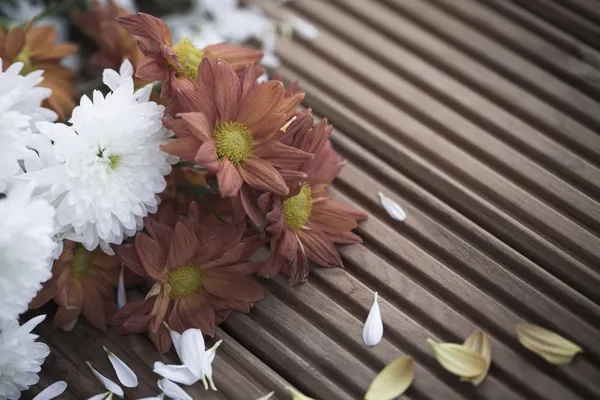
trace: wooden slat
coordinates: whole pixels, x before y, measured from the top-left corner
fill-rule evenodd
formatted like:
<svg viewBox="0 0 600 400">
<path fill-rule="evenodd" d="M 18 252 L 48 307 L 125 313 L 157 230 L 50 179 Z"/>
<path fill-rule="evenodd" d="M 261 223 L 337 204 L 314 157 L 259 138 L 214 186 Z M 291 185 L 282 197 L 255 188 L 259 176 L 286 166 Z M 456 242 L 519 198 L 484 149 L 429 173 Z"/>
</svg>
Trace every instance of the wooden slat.
<svg viewBox="0 0 600 400">
<path fill-rule="evenodd" d="M 281 277 L 264 283 L 268 295 L 247 315 L 234 313 L 217 331 L 216 337 L 225 340 L 215 359 L 215 379 L 220 392 L 208 392 L 196 385 L 188 391 L 196 399 L 252 399 L 275 389 L 277 399 L 289 399 L 285 387 L 289 384 L 318 399 L 361 399 L 374 376 L 386 363 L 405 353 L 416 359 L 416 379 L 407 394 L 407 399 L 512 399 L 543 400 L 588 399 L 600 397 L 600 144 L 600 69 L 587 58 L 598 58 L 599 2 L 582 0 L 505 1 L 501 0 L 297 0 L 277 9 L 275 0 L 246 0 L 272 14 L 302 17 L 317 26 L 321 34 L 316 41 L 278 41 L 277 50 L 286 79 L 297 79 L 307 94 L 304 105 L 334 124 L 333 145 L 348 162 L 332 188 L 333 198 L 368 212 L 371 216 L 356 229 L 365 243 L 341 248 L 344 269 L 314 268 L 308 283 L 292 287 Z M 154 394 L 157 376 L 151 372 L 154 361 L 177 362 L 175 353 L 158 356 L 144 335 L 120 336 L 114 329 L 104 336 L 83 322 L 72 334 L 50 330 L 47 321 L 38 331 L 54 350 L 42 372 L 42 380 L 31 393 L 60 378 L 69 381 L 69 398 L 87 398 L 100 387 L 80 363 L 89 358 L 107 375 L 114 377 L 100 346 L 107 345 L 140 372 L 140 387 L 127 394 L 140 397 Z M 426 342 L 427 337 L 460 343 L 477 328 L 489 333 L 493 346 L 493 363 L 487 379 L 477 388 L 463 383 L 440 367 Z M 523 321 L 539 324 L 575 340 L 585 351 L 571 365 L 555 368 L 521 346 L 515 338 L 514 324 Z M 363 345 L 360 330 L 377 290 L 385 327 L 384 340 L 373 349 Z M 406 210 L 409 219 L 402 223 L 391 220 L 377 201 L 380 189 Z M 269 249 L 262 249 L 255 257 L 265 259 Z"/>
</svg>

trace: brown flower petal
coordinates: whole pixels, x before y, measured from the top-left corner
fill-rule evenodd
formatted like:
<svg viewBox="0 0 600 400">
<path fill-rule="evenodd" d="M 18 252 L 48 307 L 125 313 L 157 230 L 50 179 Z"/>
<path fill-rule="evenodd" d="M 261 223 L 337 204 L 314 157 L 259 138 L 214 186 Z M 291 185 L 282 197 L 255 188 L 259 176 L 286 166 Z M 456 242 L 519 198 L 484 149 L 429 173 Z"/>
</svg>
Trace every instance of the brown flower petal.
<svg viewBox="0 0 600 400">
<path fill-rule="evenodd" d="M 205 274 L 203 287 L 204 286 L 206 291 L 216 296 L 226 299 L 249 302 L 255 302 L 261 300 L 264 295 L 262 286 L 255 280 L 249 277 L 242 277 L 229 274 L 222 274 L 209 269 Z"/>
<path fill-rule="evenodd" d="M 106 321 L 105 316 L 104 307 L 102 306 L 104 302 L 98 293 L 98 292 L 91 290 L 86 291 L 86 296 L 83 303 L 83 314 L 86 318 L 93 326 L 102 331 L 106 332 Z"/>
<path fill-rule="evenodd" d="M 185 323 L 187 327 L 200 329 L 204 333 L 210 336 L 214 336 L 215 314 L 213 307 L 204 300 L 202 300 L 205 295 L 201 295 L 195 296 L 189 296 L 178 301 L 177 306 L 182 319 Z"/>
<path fill-rule="evenodd" d="M 336 248 L 332 241 L 327 237 L 325 233 L 314 230 L 306 230 L 302 229 L 296 232 L 304 246 L 307 257 L 316 263 L 322 266 L 338 266 L 342 265 L 342 261 Z"/>
<path fill-rule="evenodd" d="M 163 64 L 162 58 L 160 58 L 157 56 L 148 56 L 142 60 L 137 64 L 135 76 L 143 80 L 147 81 L 166 80 L 168 74 Z"/>
<path fill-rule="evenodd" d="M 65 57 L 70 56 L 74 54 L 78 51 L 78 46 L 74 44 L 70 43 L 60 43 L 55 45 L 48 51 L 42 52 L 34 58 L 36 58 L 36 61 L 57 61 Z M 30 58 L 32 55 L 30 52 Z"/>
<path fill-rule="evenodd" d="M 208 118 L 205 114 L 198 112 L 191 112 L 187 113 L 181 113 L 177 115 L 185 121 L 186 121 L 189 127 L 190 127 L 189 132 L 201 141 L 207 141 L 211 140 L 214 127 L 212 122 Z"/>
<path fill-rule="evenodd" d="M 237 114 L 241 88 L 238 76 L 230 65 L 223 61 L 218 61 L 217 66 L 217 74 L 215 83 L 217 108 L 221 117 L 219 122 L 224 123 L 229 122 L 233 120 Z"/>
<path fill-rule="evenodd" d="M 264 213 L 260 211 L 255 197 L 252 188 L 246 184 L 242 184 L 240 191 L 240 197 L 243 208 L 246 213 L 252 222 L 258 229 L 262 229 L 265 221 Z"/>
<path fill-rule="evenodd" d="M 229 44 L 228 42 L 219 44 L 208 46 L 203 49 L 207 57 L 213 60 L 217 60 L 222 59 L 229 63 L 236 70 L 243 68 L 248 64 L 254 64 L 261 60 L 263 56 L 263 51 Z M 253 77 L 256 79 L 260 74 Z"/>
<path fill-rule="evenodd" d="M 288 229 L 284 229 L 279 245 L 279 250 L 280 254 L 288 260 L 295 258 L 297 250 L 298 244 L 298 238 L 295 231 Z"/>
<path fill-rule="evenodd" d="M 252 132 L 254 132 L 262 119 L 282 101 L 284 88 L 282 83 L 277 81 L 268 81 L 258 87 L 247 95 L 242 99 L 239 112 L 237 118 L 238 121 L 244 121 L 248 129 Z"/>
<path fill-rule="evenodd" d="M 328 233 L 328 236 L 332 239 L 333 243 L 344 244 L 364 243 L 363 242 L 362 238 L 355 234 L 351 232 L 342 232 L 340 233 Z"/>
<path fill-rule="evenodd" d="M 121 26 L 134 35 L 149 39 L 155 40 L 157 42 L 172 45 L 171 33 L 166 23 L 160 19 L 148 14 L 142 13 L 138 13 L 138 15 L 132 15 L 124 17 L 118 17 L 117 20 Z"/>
<path fill-rule="evenodd" d="M 165 265 L 166 259 L 166 255 L 163 251 L 159 243 L 142 233 L 137 233 L 135 240 L 135 245 L 144 269 L 148 275 L 157 281 L 162 282 L 166 271 Z"/>
<path fill-rule="evenodd" d="M 171 241 L 170 249 L 167 260 L 167 266 L 169 270 L 179 267 L 191 259 L 194 255 L 197 249 L 199 243 L 197 238 L 192 229 L 188 228 L 183 223 L 178 222 L 175 227 L 173 237 Z"/>
<path fill-rule="evenodd" d="M 171 344 L 171 340 L 170 335 L 168 331 L 164 325 L 161 325 L 156 332 L 149 334 L 151 340 L 160 354 L 163 354 L 169 351 Z"/>
<path fill-rule="evenodd" d="M 13 26 L 8 32 L 6 37 L 5 48 L 4 47 L 6 57 L 13 59 L 21 52 L 25 44 L 25 31 L 21 27 L 17 26 Z"/>
<path fill-rule="evenodd" d="M 220 192 L 222 197 L 229 197 L 237 195 L 243 182 L 242 177 L 238 171 L 242 168 L 237 169 L 228 159 L 227 157 L 224 157 L 220 165 L 219 169 L 217 173 L 217 178 Z"/>
<path fill-rule="evenodd" d="M 133 244 L 123 244 L 125 245 L 113 246 L 113 250 L 114 250 L 116 254 L 131 271 L 138 275 L 143 277 L 147 277 L 148 275 L 143 266 L 140 259 L 136 249 Z"/>
<path fill-rule="evenodd" d="M 214 141 L 210 140 L 202 144 L 196 153 L 194 159 L 196 163 L 203 166 L 213 173 L 218 171 L 219 165 L 218 158 Z"/>
<path fill-rule="evenodd" d="M 218 273 L 223 274 L 246 275 L 251 275 L 257 272 L 262 266 L 263 262 L 249 262 L 245 263 L 237 264 L 231 266 L 219 267 L 218 269 Z"/>
<path fill-rule="evenodd" d="M 153 219 L 147 218 L 144 225 L 146 229 L 152 238 L 153 239 L 159 242 L 165 254 L 169 253 L 171 247 L 171 243 L 174 233 L 174 229 L 167 225 L 168 224 L 158 222 Z M 166 207 L 160 207 L 164 210 L 166 210 Z M 153 217 L 157 217 L 156 213 Z"/>
<path fill-rule="evenodd" d="M 181 159 L 193 162 L 198 148 L 200 144 L 199 140 L 194 137 L 186 136 L 172 140 L 165 144 L 160 146 L 161 150 L 170 154 L 180 157 Z"/>
<path fill-rule="evenodd" d="M 270 164 L 256 157 L 245 161 L 243 167 L 238 167 L 238 171 L 245 182 L 256 189 L 277 194 L 281 196 L 285 196 L 288 194 L 289 190 L 285 182 L 278 171 Z"/>
<path fill-rule="evenodd" d="M 290 146 L 288 146 L 277 141 L 274 141 L 262 146 L 258 146 L 255 153 L 256 156 L 270 163 L 276 167 L 289 169 L 293 170 L 299 168 L 301 164 L 308 160 L 313 159 L 314 155 Z"/>
<path fill-rule="evenodd" d="M 357 224 L 355 218 L 347 213 L 346 209 L 340 206 L 336 201 L 329 199 L 313 204 L 313 207 L 310 218 L 312 222 L 316 224 L 328 233 L 340 233 L 352 230 L 357 227 Z"/>
</svg>

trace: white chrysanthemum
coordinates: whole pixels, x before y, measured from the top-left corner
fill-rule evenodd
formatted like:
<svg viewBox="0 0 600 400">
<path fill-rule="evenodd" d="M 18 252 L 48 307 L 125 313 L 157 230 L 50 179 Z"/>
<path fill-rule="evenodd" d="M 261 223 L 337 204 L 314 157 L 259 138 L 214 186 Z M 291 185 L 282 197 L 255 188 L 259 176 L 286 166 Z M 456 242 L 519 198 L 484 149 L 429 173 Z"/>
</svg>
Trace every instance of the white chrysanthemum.
<svg viewBox="0 0 600 400">
<path fill-rule="evenodd" d="M 49 146 L 56 163 L 33 173 L 29 172 L 19 178 L 34 180 L 39 188 L 38 193 L 49 199 L 56 208 L 60 237 L 80 242 L 90 251 L 100 245 L 107 253 L 112 254 L 109 243 L 121 244 L 125 237 L 134 235 L 142 226 L 142 218 L 157 210 L 159 200 L 157 195 L 167 187 L 164 176 L 172 171 L 169 162 L 173 158 L 160 150 L 159 146 L 167 141 L 167 130 L 161 125 L 164 107 L 148 100 L 151 93 L 151 85 L 135 92 L 131 76 L 132 70 L 131 65 L 120 68 L 125 76 L 120 76 L 114 71 L 104 74 L 104 82 L 114 91 L 105 97 L 98 90 L 93 93 L 93 101 L 83 95 L 79 106 L 74 109 L 70 121 L 71 125 L 41 122 L 36 125 L 43 137 L 53 141 L 53 145 Z M 42 157 L 47 157 L 47 151 L 36 147 Z"/>
<path fill-rule="evenodd" d="M 34 341 L 39 337 L 31 332 L 36 326 L 44 320 L 45 314 L 31 319 L 20 327 L 15 319 L 0 324 L 0 399 L 14 400 L 20 398 L 21 392 L 38 383 L 39 379 L 38 374 L 44 362 L 50 351 L 46 344 Z"/>
<path fill-rule="evenodd" d="M 41 102 L 51 95 L 51 90 L 36 86 L 43 80 L 42 76 L 43 70 L 35 71 L 25 76 L 18 75 L 24 65 L 20 63 L 14 63 L 2 73 L 2 63 L 0 59 L 0 192 L 5 192 L 9 181 L 16 175 L 22 172 L 19 161 L 34 157 L 35 153 L 26 147 L 32 138 L 31 128 L 34 123 L 40 121 L 54 121 L 57 117 L 53 111 L 41 107 Z"/>
<path fill-rule="evenodd" d="M 56 245 L 52 239 L 54 228 L 54 220 L 55 210 L 43 199 L 30 200 L 34 186 L 30 185 L 15 185 L 4 199 L 0 199 L 0 320 L 7 320 L 16 319 L 22 312 L 26 311 L 29 303 L 41 288 L 41 284 L 51 277 L 51 266 L 50 259 Z"/>
</svg>

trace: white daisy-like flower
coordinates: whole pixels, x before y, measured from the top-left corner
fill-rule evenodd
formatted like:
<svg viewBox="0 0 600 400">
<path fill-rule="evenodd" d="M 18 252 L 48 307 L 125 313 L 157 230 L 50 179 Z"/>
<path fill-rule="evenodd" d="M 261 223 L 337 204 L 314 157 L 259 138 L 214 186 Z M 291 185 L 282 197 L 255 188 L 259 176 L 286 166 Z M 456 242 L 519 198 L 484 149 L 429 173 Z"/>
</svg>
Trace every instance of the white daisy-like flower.
<svg viewBox="0 0 600 400">
<path fill-rule="evenodd" d="M 92 100 L 83 95 L 79 106 L 73 110 L 70 124 L 39 122 L 36 126 L 47 142 L 52 139 L 53 144 L 43 149 L 36 147 L 41 157 L 54 158 L 55 165 L 48 165 L 40 170 L 22 175 L 18 179 L 33 180 L 38 187 L 37 194 L 49 199 L 56 208 L 60 237 L 80 242 L 89 250 L 101 246 L 106 253 L 113 254 L 110 243 L 121 244 L 124 238 L 135 234 L 142 226 L 142 218 L 157 211 L 159 200 L 157 195 L 167 187 L 164 175 L 170 174 L 172 158 L 158 147 L 168 141 L 168 132 L 162 125 L 164 107 L 148 100 L 152 91 L 150 85 L 135 92 L 131 75 L 132 69 L 125 65 L 121 68 L 122 76 L 114 72 L 104 74 L 105 82 L 113 91 L 104 97 L 100 91 L 95 91 Z"/>
<path fill-rule="evenodd" d="M 0 324 L 0 399 L 16 400 L 20 398 L 21 392 L 38 383 L 39 379 L 38 374 L 44 362 L 50 351 L 46 344 L 34 341 L 39 337 L 31 332 L 34 328 L 45 319 L 45 314 L 31 319 L 20 327 L 16 320 L 5 321 Z"/>
<path fill-rule="evenodd" d="M 52 238 L 54 227 L 54 220 L 55 210 L 43 199 L 30 199 L 35 186 L 30 185 L 15 185 L 4 199 L 0 199 L 0 321 L 16 319 L 22 312 L 26 311 L 29 303 L 41 288 L 41 284 L 51 277 L 51 256 L 56 245 Z"/>
<path fill-rule="evenodd" d="M 0 192 L 6 192 L 9 181 L 16 175 L 23 172 L 19 162 L 28 158 L 35 157 L 35 153 L 27 147 L 33 136 L 31 129 L 34 123 L 41 121 L 55 121 L 57 117 L 56 113 L 41 106 L 42 101 L 51 95 L 51 90 L 37 86 L 43 79 L 41 70 L 35 71 L 25 76 L 19 75 L 23 67 L 23 63 L 14 63 L 2 72 L 2 62 L 0 59 Z"/>
</svg>

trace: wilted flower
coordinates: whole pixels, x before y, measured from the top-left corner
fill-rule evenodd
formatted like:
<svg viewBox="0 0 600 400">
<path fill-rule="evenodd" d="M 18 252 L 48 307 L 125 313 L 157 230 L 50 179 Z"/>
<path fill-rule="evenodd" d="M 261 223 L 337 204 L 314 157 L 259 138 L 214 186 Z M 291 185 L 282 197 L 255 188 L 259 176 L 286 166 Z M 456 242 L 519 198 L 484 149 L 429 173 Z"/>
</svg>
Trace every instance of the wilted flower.
<svg viewBox="0 0 600 400">
<path fill-rule="evenodd" d="M 198 79 L 201 89 L 182 92 L 182 96 L 187 98 L 177 119 L 165 118 L 165 124 L 175 132 L 177 138 L 162 147 L 165 151 L 207 168 L 210 173 L 216 174 L 220 192 L 223 197 L 240 195 L 245 211 L 258 226 L 262 225 L 262 216 L 252 201 L 255 197 L 253 190 L 272 192 L 280 196 L 286 196 L 289 191 L 281 170 L 297 169 L 304 161 L 312 158 L 311 154 L 284 144 L 280 141 L 281 128 L 293 114 L 304 94 L 299 94 L 285 98 L 283 84 L 278 81 L 271 81 L 261 84 L 256 83 L 254 66 L 249 66 L 239 79 L 232 66 L 223 61 L 215 62 L 206 58 L 200 66 Z"/>
<path fill-rule="evenodd" d="M 0 322 L 0 399 L 16 400 L 20 398 L 21 392 L 38 383 L 39 379 L 38 374 L 44 362 L 50 351 L 46 344 L 34 341 L 39 337 L 31 332 L 34 328 L 45 319 L 45 314 L 31 319 L 20 327 L 16 319 Z"/>
<path fill-rule="evenodd" d="M 27 306 L 42 286 L 42 283 L 51 277 L 51 258 L 56 245 L 52 238 L 54 227 L 54 220 L 55 210 L 45 200 L 31 200 L 31 196 L 34 189 L 33 185 L 14 186 L 5 198 L 0 200 L 0 321 L 16 319 L 18 315 L 27 310 Z"/>
<path fill-rule="evenodd" d="M 168 350 L 172 340 L 162 322 L 168 322 L 171 328 L 179 332 L 196 327 L 208 335 L 213 336 L 217 310 L 236 310 L 249 313 L 250 305 L 263 298 L 263 288 L 250 276 L 260 268 L 260 262 L 245 262 L 262 243 L 252 237 L 243 239 L 244 225 L 240 227 L 236 236 L 198 236 L 197 223 L 181 217 L 173 228 L 147 218 L 145 229 L 150 234 L 140 233 L 136 236 L 135 245 L 124 245 L 115 247 L 117 254 L 132 271 L 155 282 L 145 299 L 129 302 L 115 316 L 115 323 L 121 325 L 124 331 L 134 333 L 148 332 L 158 350 L 162 353 Z"/>
<path fill-rule="evenodd" d="M 116 257 L 109 256 L 99 249 L 90 252 L 80 244 L 65 239 L 63 251 L 59 259 L 55 261 L 52 270 L 52 279 L 45 283 L 42 289 L 30 305 L 31 308 L 38 308 L 53 299 L 59 307 L 53 319 L 53 326 L 60 327 L 72 324 L 82 313 L 90 323 L 98 329 L 106 331 L 106 319 L 110 319 L 116 310 L 114 288 L 116 287 L 121 265 L 121 261 Z"/>
<path fill-rule="evenodd" d="M 164 81 L 161 97 L 172 97 L 172 88 L 194 86 L 198 76 L 198 69 L 204 57 L 215 61 L 221 59 L 230 63 L 236 71 L 242 72 L 247 63 L 257 63 L 262 57 L 262 51 L 224 43 L 208 46 L 202 49 L 197 49 L 186 37 L 174 45 L 172 41 L 171 33 L 165 22 L 153 16 L 143 13 L 118 18 L 119 23 L 132 34 L 148 40 L 147 42 L 139 42 L 140 49 L 145 57 L 137 66 L 136 76 L 147 81 Z"/>
<path fill-rule="evenodd" d="M 125 237 L 134 235 L 142 225 L 142 219 L 149 213 L 157 212 L 158 194 L 164 190 L 166 185 L 164 176 L 170 172 L 170 157 L 158 147 L 168 141 L 167 132 L 161 123 L 164 107 L 148 101 L 151 90 L 149 86 L 134 92 L 132 77 L 124 77 L 121 87 L 115 87 L 110 79 L 104 82 L 115 90 L 104 97 L 99 91 L 94 91 L 93 102 L 86 96 L 82 97 L 80 106 L 74 109 L 70 126 L 63 124 L 38 123 L 37 127 L 45 139 L 54 143 L 48 148 L 50 155 L 38 148 L 40 155 L 52 159 L 54 164 L 35 172 L 30 172 L 19 177 L 36 182 L 42 196 L 51 200 L 57 209 L 57 219 L 65 238 L 82 243 L 89 251 L 100 245 L 106 252 L 111 253 L 109 244 L 122 242 Z"/>
<path fill-rule="evenodd" d="M 80 29 L 93 39 L 99 47 L 99 51 L 93 55 L 92 62 L 102 67 L 116 69 L 121 65 L 124 60 L 129 60 L 135 67 L 143 56 L 137 45 L 137 41 L 135 37 L 117 23 L 117 18 L 129 15 L 129 11 L 117 5 L 113 0 L 109 0 L 102 4 L 97 0 L 92 0 L 90 10 L 85 12 L 78 12 L 74 14 L 74 21 Z"/>
<path fill-rule="evenodd" d="M 0 28 L 0 54 L 5 68 L 14 62 L 20 62 L 24 64 L 22 74 L 27 74 L 36 70 L 44 70 L 44 79 L 41 85 L 52 90 L 52 95 L 46 100 L 46 104 L 60 115 L 61 119 L 67 119 L 75 105 L 75 91 L 73 83 L 73 74 L 69 69 L 61 65 L 62 59 L 73 54 L 77 51 L 77 46 L 70 43 L 55 43 L 56 33 L 56 28 L 50 25 L 36 26 L 27 25 L 25 29 L 15 25 L 6 33 Z"/>
<path fill-rule="evenodd" d="M 276 193 L 263 194 L 258 200 L 262 210 L 269 211 L 267 217 L 269 224 L 267 231 L 271 233 L 271 255 L 264 267 L 259 272 L 259 276 L 272 277 L 280 271 L 287 275 L 292 283 L 302 282 L 307 279 L 309 272 L 308 259 L 321 266 L 340 266 L 342 261 L 334 243 L 358 243 L 363 241 L 350 231 L 357 227 L 357 221 L 368 217 L 365 213 L 344 206 L 329 198 L 328 187 L 344 165 L 332 147 L 329 138 L 332 128 L 324 118 L 314 129 L 307 130 L 307 120 L 312 121 L 311 115 L 303 115 L 291 124 L 285 135 L 293 135 L 292 145 L 314 155 L 314 159 L 304 163 L 300 170 L 308 176 L 306 182 L 292 188 L 287 196 L 281 196 Z"/>
</svg>

